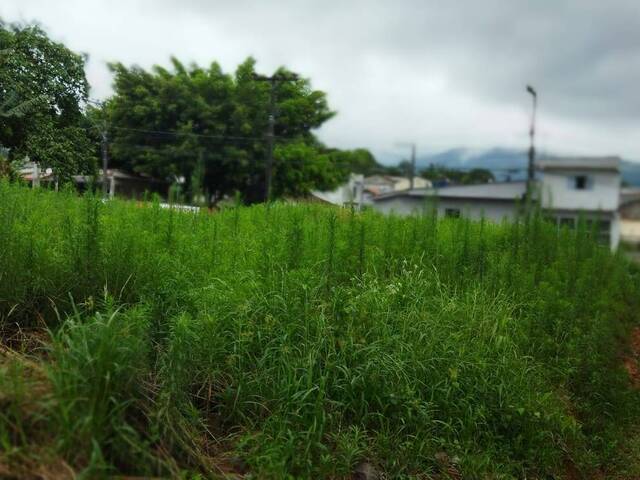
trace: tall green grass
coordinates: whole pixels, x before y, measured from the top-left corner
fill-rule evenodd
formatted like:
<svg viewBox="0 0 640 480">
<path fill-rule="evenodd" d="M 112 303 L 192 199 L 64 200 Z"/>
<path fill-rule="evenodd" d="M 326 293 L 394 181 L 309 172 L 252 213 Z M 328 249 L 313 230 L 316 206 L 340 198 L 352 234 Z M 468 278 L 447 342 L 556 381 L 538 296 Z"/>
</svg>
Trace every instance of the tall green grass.
<svg viewBox="0 0 640 480">
<path fill-rule="evenodd" d="M 439 472 L 443 452 L 466 478 L 521 478 L 563 474 L 569 464 L 588 476 L 616 457 L 620 441 L 638 418 L 638 392 L 632 389 L 621 362 L 629 331 L 638 322 L 640 282 L 625 260 L 597 244 L 585 228 L 559 231 L 536 215 L 512 224 L 435 219 L 431 214 L 403 219 L 313 205 L 271 204 L 195 214 L 161 209 L 157 203 L 102 202 L 95 198 L 23 189 L 0 182 L 0 326 L 6 345 L 16 333 L 45 328 L 51 333 L 47 349 L 36 358 L 46 371 L 46 395 L 31 408 L 20 408 L 24 388 L 13 360 L 0 363 L 0 441 L 0 465 L 47 450 L 86 474 L 180 475 L 183 471 L 211 476 L 247 470 L 259 478 L 347 478 L 359 462 L 370 462 L 392 479 Z M 30 438 L 31 430 L 51 433 Z"/>
</svg>

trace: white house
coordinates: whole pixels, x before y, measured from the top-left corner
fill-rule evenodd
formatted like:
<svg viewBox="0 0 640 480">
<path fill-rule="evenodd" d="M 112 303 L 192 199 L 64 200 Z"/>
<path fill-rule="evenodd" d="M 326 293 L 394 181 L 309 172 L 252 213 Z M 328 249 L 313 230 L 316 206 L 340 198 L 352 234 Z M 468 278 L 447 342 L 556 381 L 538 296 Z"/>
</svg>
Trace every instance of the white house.
<svg viewBox="0 0 640 480">
<path fill-rule="evenodd" d="M 329 191 L 312 191 L 311 196 L 318 200 L 336 205 L 345 206 L 354 206 L 359 210 L 363 202 L 364 178 L 363 174 L 355 174 L 351 173 L 347 182 L 339 186 L 335 190 Z"/>
<path fill-rule="evenodd" d="M 620 216 L 619 212 L 621 188 L 620 161 L 619 157 L 585 157 L 557 158 L 540 159 L 537 163 L 537 169 L 542 175 L 539 194 L 542 208 L 550 213 L 560 225 L 574 227 L 581 214 L 588 223 L 597 221 L 602 236 L 608 241 L 613 249 L 617 248 L 620 238 Z"/>
<path fill-rule="evenodd" d="M 617 248 L 620 236 L 620 217 L 618 212 L 620 193 L 619 157 L 575 157 L 571 158 L 548 158 L 536 162 L 537 174 L 535 180 L 534 197 L 548 216 L 554 219 L 558 224 L 574 227 L 581 214 L 588 223 L 597 222 L 603 236 L 613 249 Z M 526 191 L 526 182 L 504 182 L 487 184 L 443 187 L 439 189 L 427 188 L 381 194 L 373 199 L 374 208 L 382 212 L 404 215 L 419 213 L 431 208 L 436 208 L 439 216 L 459 217 L 463 216 L 476 220 L 483 218 L 497 222 L 507 219 L 514 219 L 519 213 Z"/>
</svg>

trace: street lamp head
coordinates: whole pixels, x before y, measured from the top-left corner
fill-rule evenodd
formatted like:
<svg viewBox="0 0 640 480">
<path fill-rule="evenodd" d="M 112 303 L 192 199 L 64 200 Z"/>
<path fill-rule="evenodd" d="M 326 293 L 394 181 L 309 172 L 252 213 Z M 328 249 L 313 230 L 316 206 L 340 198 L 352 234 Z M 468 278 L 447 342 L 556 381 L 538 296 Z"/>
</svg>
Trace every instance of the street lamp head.
<svg viewBox="0 0 640 480">
<path fill-rule="evenodd" d="M 535 98 L 537 95 L 537 93 L 532 86 L 528 85 L 526 87 L 527 92 L 528 92 L 534 96 Z"/>
</svg>

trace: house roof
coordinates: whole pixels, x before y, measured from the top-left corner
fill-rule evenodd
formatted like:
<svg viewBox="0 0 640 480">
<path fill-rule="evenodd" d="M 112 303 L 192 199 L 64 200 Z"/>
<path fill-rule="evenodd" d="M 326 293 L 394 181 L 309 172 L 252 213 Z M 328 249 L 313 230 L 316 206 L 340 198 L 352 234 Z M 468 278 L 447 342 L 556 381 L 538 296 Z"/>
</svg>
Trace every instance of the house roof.
<svg viewBox="0 0 640 480">
<path fill-rule="evenodd" d="M 630 187 L 632 188 L 622 188 L 620 194 L 620 206 L 627 204 L 636 202 L 640 202 L 640 188 Z"/>
<path fill-rule="evenodd" d="M 374 201 L 382 201 L 393 198 L 402 197 L 413 197 L 422 198 L 431 196 L 440 198 L 453 199 L 481 200 L 502 201 L 512 201 L 522 198 L 526 191 L 526 182 L 522 181 L 515 182 L 502 182 L 467 185 L 448 186 L 441 188 L 422 188 L 410 190 L 405 190 L 385 193 L 373 198 Z"/>
<path fill-rule="evenodd" d="M 405 181 L 409 181 L 411 179 L 406 176 L 400 176 L 388 175 L 376 174 L 370 176 L 364 177 L 365 184 L 378 184 L 382 183 L 387 184 L 393 184 Z M 414 179 L 418 179 L 422 180 L 422 177 L 415 175 Z"/>
<path fill-rule="evenodd" d="M 107 169 L 107 178 L 114 178 L 120 180 L 126 180 L 151 183 L 169 183 L 144 174 L 133 174 L 117 169 Z M 93 177 L 89 175 L 76 175 L 72 178 L 77 182 L 81 183 L 90 181 Z M 102 177 L 102 170 L 98 170 L 96 177 L 96 180 L 101 181 Z"/>
<path fill-rule="evenodd" d="M 543 157 L 536 161 L 536 168 L 543 171 L 548 170 L 574 170 L 578 169 L 614 171 L 619 171 L 621 161 L 619 157 L 613 156 L 608 156 L 604 157 Z"/>
</svg>

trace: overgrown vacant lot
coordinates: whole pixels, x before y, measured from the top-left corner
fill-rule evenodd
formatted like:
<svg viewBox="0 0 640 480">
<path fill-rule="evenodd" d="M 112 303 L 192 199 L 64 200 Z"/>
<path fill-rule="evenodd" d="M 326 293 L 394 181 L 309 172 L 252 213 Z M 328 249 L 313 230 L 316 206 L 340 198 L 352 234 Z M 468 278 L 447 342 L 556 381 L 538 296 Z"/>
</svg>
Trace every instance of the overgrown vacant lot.
<svg viewBox="0 0 640 480">
<path fill-rule="evenodd" d="M 633 477 L 638 447 L 628 440 L 639 424 L 640 397 L 627 371 L 636 366 L 629 341 L 640 311 L 640 279 L 626 262 L 590 240 L 589 231 L 558 231 L 537 218 L 511 225 L 434 220 L 431 216 L 401 219 L 311 205 L 275 204 L 196 214 L 161 209 L 158 205 L 80 198 L 70 193 L 37 192 L 0 182 L 0 476 L 62 478 L 83 473 L 89 478 L 110 475 L 257 478 L 349 478 L 356 469 L 374 468 L 381 478 L 591 478 Z"/>
</svg>

